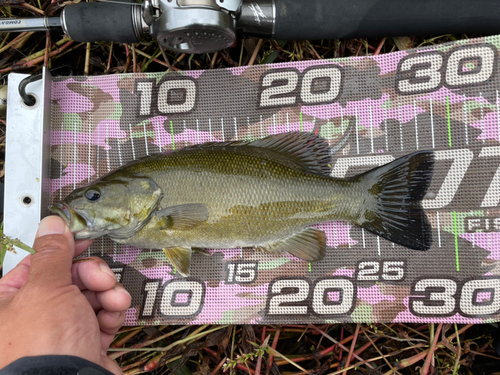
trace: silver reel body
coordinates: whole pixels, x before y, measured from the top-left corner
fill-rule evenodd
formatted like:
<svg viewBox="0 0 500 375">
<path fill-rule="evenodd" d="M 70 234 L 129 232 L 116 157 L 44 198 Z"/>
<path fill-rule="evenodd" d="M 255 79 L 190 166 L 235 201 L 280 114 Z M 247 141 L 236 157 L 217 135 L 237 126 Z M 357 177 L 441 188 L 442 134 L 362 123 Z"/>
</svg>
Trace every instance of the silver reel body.
<svg viewBox="0 0 500 375">
<path fill-rule="evenodd" d="M 143 4 L 143 20 L 149 27 L 149 33 L 155 36 L 161 46 L 170 50 L 192 54 L 197 53 L 208 53 L 218 51 L 229 47 L 236 42 L 236 18 L 242 4 L 243 0 L 146 0 Z"/>
</svg>

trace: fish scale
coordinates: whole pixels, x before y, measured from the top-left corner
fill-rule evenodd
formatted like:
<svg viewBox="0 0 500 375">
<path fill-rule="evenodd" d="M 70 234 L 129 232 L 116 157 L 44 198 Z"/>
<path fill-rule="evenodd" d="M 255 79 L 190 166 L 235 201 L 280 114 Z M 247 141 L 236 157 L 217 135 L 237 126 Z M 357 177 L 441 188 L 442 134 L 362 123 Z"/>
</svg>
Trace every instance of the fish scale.
<svg viewBox="0 0 500 375">
<path fill-rule="evenodd" d="M 237 149 L 226 147 L 225 151 L 215 148 L 193 154 L 179 153 L 171 157 L 158 160 L 144 161 L 152 179 L 162 188 L 164 196 L 160 204 L 162 208 L 192 203 L 200 203 L 206 205 L 209 210 L 208 220 L 189 231 L 171 229 L 165 232 L 156 230 L 158 219 L 154 218 L 142 231 L 127 242 L 139 247 L 148 247 L 154 243 L 162 243 L 163 247 L 192 244 L 192 246 L 217 248 L 264 245 L 265 243 L 289 237 L 309 225 L 338 218 L 352 217 L 357 205 L 349 191 L 350 181 L 333 179 L 328 177 L 296 171 L 269 160 L 264 163 L 258 158 L 246 155 L 239 155 Z"/>
</svg>

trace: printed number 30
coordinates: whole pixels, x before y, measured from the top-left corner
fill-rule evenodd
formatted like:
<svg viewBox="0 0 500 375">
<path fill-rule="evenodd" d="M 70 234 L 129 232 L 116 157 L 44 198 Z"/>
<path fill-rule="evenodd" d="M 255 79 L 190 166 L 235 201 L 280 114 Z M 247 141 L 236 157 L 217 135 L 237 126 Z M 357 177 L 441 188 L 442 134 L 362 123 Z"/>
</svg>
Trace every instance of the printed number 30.
<svg viewBox="0 0 500 375">
<path fill-rule="evenodd" d="M 486 278 L 477 280 L 470 280 L 464 283 L 460 289 L 460 294 L 456 293 L 458 289 L 456 281 L 449 279 L 423 279 L 418 281 L 414 286 L 412 290 L 412 297 L 409 298 L 409 309 L 414 315 L 430 317 L 437 316 L 451 316 L 458 312 L 462 315 L 472 317 L 496 315 L 500 310 L 500 278 Z M 479 293 L 485 293 L 487 301 L 479 301 Z"/>
</svg>

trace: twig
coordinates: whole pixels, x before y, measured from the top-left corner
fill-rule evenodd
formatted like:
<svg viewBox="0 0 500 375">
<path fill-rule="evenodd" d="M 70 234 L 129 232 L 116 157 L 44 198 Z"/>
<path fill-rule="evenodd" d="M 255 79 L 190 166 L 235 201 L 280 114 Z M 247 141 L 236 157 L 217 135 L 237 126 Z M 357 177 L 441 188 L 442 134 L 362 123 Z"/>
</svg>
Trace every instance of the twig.
<svg viewBox="0 0 500 375">
<path fill-rule="evenodd" d="M 210 325 L 206 324 L 197 328 L 197 329 L 190 333 L 188 337 L 193 337 L 197 335 L 204 330 Z M 187 342 L 186 345 L 187 346 L 188 346 L 197 340 L 195 339 L 192 340 Z"/>
<path fill-rule="evenodd" d="M 306 373 L 308 373 L 310 372 L 306 370 L 300 366 L 283 355 L 273 348 L 269 348 L 267 349 L 273 356 L 277 356 L 281 358 L 282 358 L 290 364 L 296 367 L 300 370 Z"/>
<path fill-rule="evenodd" d="M 60 47 L 58 49 L 51 51 L 48 55 L 49 58 L 58 54 L 63 51 L 69 47 L 74 43 L 76 43 L 74 41 L 70 40 Z M 31 67 L 43 61 L 44 60 L 44 56 L 42 56 L 37 58 L 30 61 L 25 62 L 20 65 L 22 67 Z M 22 61 L 23 60 L 19 61 L 22 62 Z"/>
<path fill-rule="evenodd" d="M 345 364 L 345 367 L 349 366 L 350 361 L 352 357 L 354 349 L 357 339 L 359 333 L 360 325 L 358 324 L 356 325 L 356 329 L 355 331 L 353 341 L 352 341 L 350 350 Z M 345 375 L 347 374 L 347 371 L 346 371 L 342 374 Z"/>
<path fill-rule="evenodd" d="M 389 353 L 385 355 L 364 360 L 356 363 L 347 368 L 340 370 L 336 371 L 334 374 L 339 374 L 344 371 L 347 370 L 355 368 L 359 368 L 360 366 L 365 365 L 371 362 L 377 361 L 377 360 L 393 356 L 402 353 L 402 352 L 414 349 L 416 347 L 407 347 L 391 353 Z M 330 368 L 336 367 L 336 366 L 340 365 L 340 361 L 337 363 L 332 364 Z M 385 374 L 392 374 L 393 372 L 391 369 L 390 371 Z M 416 345 L 419 347 L 423 347 L 423 345 L 419 344 Z"/>
<path fill-rule="evenodd" d="M 212 375 L 216 375 L 218 371 L 222 368 L 223 364 L 226 362 L 227 358 L 228 357 L 224 357 L 214 369 L 211 374 Z"/>
<path fill-rule="evenodd" d="M 254 62 L 261 47 L 263 43 L 263 39 L 259 39 L 259 40 L 248 63 L 249 66 L 253 65 Z"/>
<path fill-rule="evenodd" d="M 337 369 L 339 372 L 340 368 L 340 363 L 342 359 L 343 352 L 344 351 L 339 348 L 339 353 L 338 358 L 339 364 Z M 344 328 L 342 325 L 341 330 L 341 334 L 340 339 L 341 337 L 341 343 L 344 335 Z"/>
<path fill-rule="evenodd" d="M 306 42 L 310 48 L 311 48 L 314 53 L 316 57 L 316 58 L 321 60 L 322 58 L 318 53 L 308 39 L 307 41 L 306 39 Z"/>
<path fill-rule="evenodd" d="M 117 353 L 108 355 L 109 358 L 114 359 L 118 356 L 125 354 L 126 352 L 143 351 L 150 351 L 167 352 L 176 346 L 183 344 L 192 339 L 202 337 L 208 334 L 219 330 L 227 327 L 227 325 L 223 326 L 216 326 L 216 328 L 200 333 L 192 337 L 188 336 L 187 338 L 181 339 L 165 347 L 143 348 L 124 348 L 116 349 L 110 348 L 107 350 L 111 352 L 118 351 Z M 159 339 L 155 339 L 156 342 Z"/>
<path fill-rule="evenodd" d="M 444 323 L 440 323 L 434 336 L 434 341 L 433 339 L 432 344 L 428 351 L 428 354 L 425 361 L 420 373 L 422 374 L 420 375 L 426 375 L 429 373 L 429 369 L 436 347 L 440 334 L 443 324 Z"/>
<path fill-rule="evenodd" d="M 456 358 L 453 371 L 453 375 L 456 375 L 460 367 L 460 363 L 461 351 L 461 347 L 459 335 L 458 330 L 456 323 L 455 322 L 454 326 L 457 340 L 458 352 L 456 355 Z"/>
<path fill-rule="evenodd" d="M 382 38 L 382 39 L 374 53 L 374 55 L 379 55 L 384 44 L 386 40 L 386 37 Z"/>
<path fill-rule="evenodd" d="M 119 348 L 126 344 L 129 340 L 142 331 L 142 327 L 138 329 L 131 331 L 121 339 L 115 341 L 111 346 L 113 348 Z"/>
<path fill-rule="evenodd" d="M 262 362 L 262 355 L 263 354 L 259 353 L 257 360 L 255 371 L 255 373 L 256 375 L 260 375 L 261 366 Z M 262 330 L 261 341 L 263 342 L 265 341 L 266 333 L 266 326 L 263 326 Z"/>
<path fill-rule="evenodd" d="M 230 360 L 232 361 L 234 358 L 234 344 L 236 332 L 236 326 L 233 327 L 232 343 L 231 347 Z M 231 375 L 233 374 L 233 370 L 231 367 L 230 372 Z"/>
<path fill-rule="evenodd" d="M 274 359 L 274 355 L 270 354 L 267 362 L 268 366 L 266 373 L 266 375 L 269 375 L 270 370 L 271 370 Z M 276 350 L 277 345 L 280 335 L 280 330 L 277 330 L 274 337 L 272 345 L 272 349 Z"/>
<path fill-rule="evenodd" d="M 175 63 L 179 63 L 181 61 L 185 58 L 187 54 L 185 53 L 184 53 L 180 55 L 177 59 Z"/>
<path fill-rule="evenodd" d="M 359 54 L 363 45 L 361 42 L 355 55 L 355 56 L 359 56 Z"/>
<path fill-rule="evenodd" d="M 499 360 L 500 360 L 500 358 L 498 357 L 497 357 L 483 353 L 477 351 L 471 350 L 469 350 L 469 352 L 474 354 L 483 356 L 494 359 Z"/>
<path fill-rule="evenodd" d="M 218 51 L 216 51 L 213 55 L 212 59 L 211 60 L 210 69 L 213 69 L 214 65 L 215 65 L 216 59 L 218 55 Z"/>
<path fill-rule="evenodd" d="M 32 61 L 37 60 L 38 62 L 44 61 L 46 54 L 49 58 L 51 56 L 51 52 L 47 52 L 47 48 L 46 48 L 42 50 L 32 54 L 15 63 L 17 64 L 15 65 L 22 65 L 24 64 Z M 59 47 L 70 41 L 72 41 L 70 38 L 66 37 L 55 43 L 55 46 Z M 42 57 L 42 60 L 38 60 L 40 57 Z"/>
<path fill-rule="evenodd" d="M 46 44 L 44 62 L 44 66 L 48 66 L 49 57 L 48 56 L 49 50 L 51 46 L 51 36 L 50 31 L 47 30 L 46 33 Z"/>
<path fill-rule="evenodd" d="M 322 343 L 322 341 L 324 337 L 322 334 L 317 345 L 317 348 L 320 348 Z M 326 328 L 323 329 L 325 332 L 328 331 L 329 327 L 329 323 L 326 327 Z"/>
<path fill-rule="evenodd" d="M 159 46 L 160 50 L 163 57 L 165 61 L 165 63 L 169 70 L 172 70 L 173 68 L 165 52 L 163 47 L 160 44 Z M 154 59 L 153 61 L 155 61 Z"/>
<path fill-rule="evenodd" d="M 112 59 L 113 51 L 114 42 L 112 41 L 110 45 L 109 51 L 108 60 L 106 68 L 106 72 L 104 73 L 108 73 L 110 69 Z"/>
<path fill-rule="evenodd" d="M 402 323 L 398 323 L 398 324 L 406 329 L 415 333 L 423 337 L 427 340 L 429 340 L 429 336 L 426 335 L 422 333 L 417 330 L 413 329 L 413 328 Z"/>
<path fill-rule="evenodd" d="M 126 349 L 138 349 L 143 348 L 152 344 L 158 341 L 162 340 L 190 327 L 188 326 L 184 326 L 176 330 L 170 332 L 166 334 L 150 340 L 140 343 L 132 345 L 131 347 Z M 125 354 L 132 350 L 123 350 L 115 353 L 109 354 L 108 353 L 108 357 L 112 359 L 115 359 Z M 110 347 L 109 351 L 114 351 Z"/>
<path fill-rule="evenodd" d="M 331 355 L 332 353 L 338 345 L 335 342 L 335 344 L 319 352 L 319 357 L 321 358 L 328 355 Z M 352 340 L 354 336 L 352 335 L 340 341 L 339 344 L 343 346 L 343 345 Z M 300 357 L 297 357 L 292 359 L 292 361 L 297 362 L 305 361 L 305 360 L 309 359 L 308 357 L 304 356 Z M 275 361 L 276 365 L 280 366 L 286 364 L 286 361 Z M 339 360 L 341 357 L 340 355 Z M 339 352 L 342 353 L 342 351 Z"/>
<path fill-rule="evenodd" d="M 255 371 L 246 367 L 241 364 L 237 364 L 236 367 L 237 368 L 246 372 L 252 375 L 256 374 L 255 373 Z"/>
<path fill-rule="evenodd" d="M 303 330 L 302 334 L 299 337 L 297 341 L 298 342 L 300 342 L 301 341 L 303 337 L 306 333 L 309 327 L 305 327 Z M 312 323 L 311 326 L 314 326 Z"/>
<path fill-rule="evenodd" d="M 425 358 L 428 353 L 428 349 L 425 350 L 411 357 L 407 358 L 404 359 L 396 363 L 395 366 L 397 369 L 401 369 L 406 368 L 412 366 L 419 361 Z M 393 373 L 393 371 L 391 370 L 387 372 L 383 375 L 389 375 Z"/>
<path fill-rule="evenodd" d="M 452 341 L 454 338 L 463 333 L 467 330 L 474 326 L 474 324 L 466 324 L 468 325 L 464 325 L 461 329 L 454 333 L 449 336 L 448 339 L 450 341 Z"/>
<path fill-rule="evenodd" d="M 351 350 L 347 349 L 343 344 L 336 340 L 326 333 L 320 330 L 319 328 L 315 327 L 320 333 L 344 350 L 351 353 L 351 351 L 354 347 L 357 336 L 359 333 L 359 323 L 356 330 L 354 334 L 348 338 L 350 342 L 352 340 L 354 341 L 351 345 Z M 361 361 L 363 361 L 363 360 L 355 351 L 351 354 L 356 358 Z M 369 365 L 367 366 L 373 369 L 375 368 L 371 365 Z M 348 363 L 346 363 L 347 367 Z"/>
<path fill-rule="evenodd" d="M 241 44 L 240 53 L 239 59 L 238 66 L 241 66 L 242 64 L 243 57 L 243 53 L 245 45 L 245 40 L 242 40 Z"/>
<path fill-rule="evenodd" d="M 374 342 L 364 330 L 363 333 L 367 338 L 370 342 L 371 344 L 380 355 L 381 357 L 386 363 L 393 372 L 398 374 L 401 375 L 390 363 L 382 353 L 378 347 L 376 346 Z"/>
<path fill-rule="evenodd" d="M 126 63 L 124 69 L 124 73 L 127 73 L 127 71 L 130 65 L 131 59 L 131 55 L 127 44 L 124 44 L 124 45 L 126 52 L 127 60 L 126 58 Z"/>
<path fill-rule="evenodd" d="M 90 69 L 90 49 L 91 43 L 87 43 L 86 48 L 85 62 L 84 69 L 84 75 L 89 75 Z"/>
<path fill-rule="evenodd" d="M 45 16 L 45 15 L 44 11 L 31 5 L 27 3 L 22 3 L 21 5 L 24 7 L 29 9 L 43 16 Z"/>
<path fill-rule="evenodd" d="M 124 372 L 133 368 L 138 367 L 150 360 L 151 358 L 155 356 L 154 353 L 146 354 L 148 353 L 142 353 L 138 356 L 134 357 L 135 358 L 142 358 L 128 365 L 124 365 L 123 361 L 121 365 L 121 370 Z"/>
<path fill-rule="evenodd" d="M 136 55 L 135 43 L 132 43 L 132 51 L 133 67 L 133 73 L 135 73 L 137 72 L 137 68 Z"/>
<path fill-rule="evenodd" d="M 51 57 L 53 62 L 55 60 L 56 60 L 60 58 L 68 53 L 72 52 L 72 51 L 77 49 L 81 47 L 87 43 L 83 42 L 77 45 L 67 49 L 58 54 Z"/>
<path fill-rule="evenodd" d="M 1 48 L 0 49 L 0 53 L 1 53 L 12 47 L 17 48 L 13 46 L 15 46 L 21 41 L 28 38 L 35 33 L 33 32 L 23 32 L 15 38 L 10 42 Z"/>
<path fill-rule="evenodd" d="M 166 55 L 161 46 L 160 48 L 160 52 L 161 50 L 164 55 L 164 60 L 165 58 L 168 63 L 164 62 L 153 57 L 149 55 L 138 49 L 136 49 L 136 53 L 150 59 L 155 62 L 161 65 L 165 66 L 171 70 L 175 70 L 177 71 L 181 70 L 177 68 L 172 66 L 168 60 Z"/>
<path fill-rule="evenodd" d="M 10 36 L 10 32 L 7 32 L 4 37 L 1 43 L 0 44 L 0 49 L 3 48 L 3 47 Z"/>
</svg>

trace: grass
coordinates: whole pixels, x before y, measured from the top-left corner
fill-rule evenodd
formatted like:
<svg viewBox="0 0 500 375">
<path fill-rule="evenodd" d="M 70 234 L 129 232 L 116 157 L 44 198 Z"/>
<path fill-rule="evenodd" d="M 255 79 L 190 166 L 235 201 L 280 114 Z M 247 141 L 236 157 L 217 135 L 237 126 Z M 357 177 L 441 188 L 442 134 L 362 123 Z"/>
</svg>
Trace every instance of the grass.
<svg viewBox="0 0 500 375">
<path fill-rule="evenodd" d="M 227 325 L 122 327 L 110 348 L 109 356 L 117 361 L 126 374 L 151 373 L 155 374 L 198 375 L 219 374 L 224 371 L 230 374 L 313 374 L 489 374 L 500 373 L 500 361 L 492 346 L 496 325 L 416 324 L 311 324 L 307 325 Z M 4 33 L 0 35 L 0 73 L 4 75 L 10 72 L 36 73 L 45 65 L 57 70 L 52 74 L 96 75 L 135 72 L 154 72 L 170 70 L 215 69 L 247 65 L 357 56 L 373 55 L 474 37 L 470 35 L 452 35 L 417 37 L 308 41 L 279 41 L 248 38 L 240 40 L 230 49 L 209 54 L 189 55 L 163 50 L 155 41 L 126 45 L 108 42 L 92 43 L 77 43 L 56 32 L 48 34 L 24 32 L 20 33 Z M 1 8 L 1 17 L 17 16 L 30 17 L 51 14 L 57 3 L 30 1 Z M 0 178 L 4 175 L 5 123 L 3 116 L 0 122 Z M 13 241 L 4 240 L 0 257 Z"/>
</svg>

